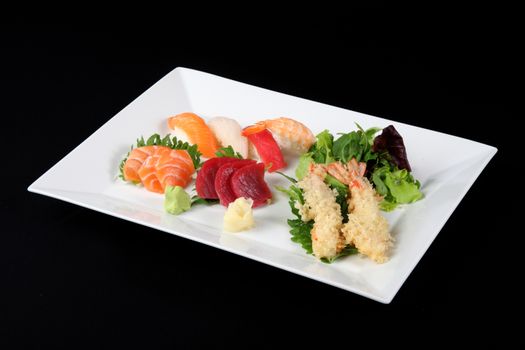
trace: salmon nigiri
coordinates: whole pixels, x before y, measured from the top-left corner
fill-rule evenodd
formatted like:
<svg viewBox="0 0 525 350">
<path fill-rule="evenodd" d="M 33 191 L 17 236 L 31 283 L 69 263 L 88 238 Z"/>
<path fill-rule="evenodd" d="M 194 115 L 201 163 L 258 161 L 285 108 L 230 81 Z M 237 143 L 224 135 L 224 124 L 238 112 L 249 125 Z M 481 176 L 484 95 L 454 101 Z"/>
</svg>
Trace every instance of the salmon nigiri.
<svg viewBox="0 0 525 350">
<path fill-rule="evenodd" d="M 163 146 L 143 146 L 132 150 L 125 163 L 123 168 L 124 180 L 138 183 L 142 183 L 147 190 L 159 193 L 163 193 L 167 186 L 177 186 L 186 187 L 191 180 L 191 177 L 195 170 L 192 159 L 186 150 L 174 150 L 169 147 Z"/>
<path fill-rule="evenodd" d="M 315 141 L 315 137 L 309 128 L 303 124 L 291 118 L 280 117 L 280 118 L 265 120 L 259 122 L 256 124 L 269 130 L 280 147 L 281 150 L 290 152 L 294 154 L 301 154 L 306 153 Z"/>
<path fill-rule="evenodd" d="M 219 147 L 218 143 L 212 131 L 204 121 L 204 120 L 195 114 L 187 112 L 168 118 L 168 127 L 173 130 L 173 134 L 180 140 L 186 141 L 192 144 L 196 144 L 203 156 L 209 158 L 213 158 Z"/>
</svg>

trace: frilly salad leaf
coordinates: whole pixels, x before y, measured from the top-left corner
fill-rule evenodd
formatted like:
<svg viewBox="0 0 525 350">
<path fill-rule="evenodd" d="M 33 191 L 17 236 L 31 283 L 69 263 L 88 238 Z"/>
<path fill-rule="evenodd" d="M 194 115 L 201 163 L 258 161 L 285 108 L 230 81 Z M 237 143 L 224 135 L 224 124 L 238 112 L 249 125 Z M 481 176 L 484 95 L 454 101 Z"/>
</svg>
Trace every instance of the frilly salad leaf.
<svg viewBox="0 0 525 350">
<path fill-rule="evenodd" d="M 341 214 L 343 218 L 343 223 L 348 223 L 348 204 L 349 188 L 338 180 L 330 175 L 327 174 L 325 178 L 325 182 L 329 185 L 331 189 L 335 189 L 337 192 L 336 201 L 340 206 L 341 210 Z"/>
<path fill-rule="evenodd" d="M 230 145 L 227 147 L 218 148 L 220 149 L 216 152 L 215 153 L 217 157 L 230 157 L 234 158 L 243 159 L 242 155 L 238 152 L 235 151 L 231 145 Z"/>
<path fill-rule="evenodd" d="M 325 130 L 316 136 L 316 142 L 312 146 L 309 151 L 313 160 L 317 163 L 322 164 L 327 164 L 332 162 L 335 160 L 332 155 L 333 141 L 334 136 L 327 131 L 329 130 Z"/>
<path fill-rule="evenodd" d="M 313 219 L 305 223 L 302 219 L 299 210 L 296 206 L 296 203 L 304 204 L 303 191 L 293 183 L 288 189 L 280 187 L 275 187 L 281 192 L 286 194 L 289 198 L 289 204 L 292 212 L 295 216 L 295 218 L 286 220 L 290 228 L 291 240 L 296 243 L 299 243 L 308 254 L 312 254 L 313 253 L 312 249 L 311 232 L 314 223 Z"/>
<path fill-rule="evenodd" d="M 339 161 L 346 163 L 355 157 L 357 161 L 366 162 L 377 158 L 377 154 L 372 151 L 372 147 L 374 140 L 374 135 L 381 129 L 376 127 L 365 130 L 356 123 L 359 130 L 340 135 L 334 142 L 334 136 L 325 130 L 316 136 L 316 143 L 310 148 L 309 152 L 301 156 L 296 174 L 300 180 L 307 172 L 310 158 L 314 163 L 322 164 L 328 164 L 335 161 Z"/>
<path fill-rule="evenodd" d="M 306 153 L 302 155 L 301 155 L 299 159 L 298 165 L 295 171 L 295 174 L 298 180 L 302 180 L 308 173 L 310 166 L 311 163 L 315 161 L 313 159 L 311 153 Z"/>
<path fill-rule="evenodd" d="M 422 198 L 423 194 L 420 190 L 420 182 L 414 179 L 410 172 L 405 169 L 399 169 L 394 165 L 389 163 L 385 160 L 383 160 L 380 166 L 376 166 L 371 176 L 371 179 L 375 186 L 377 192 L 384 197 L 380 205 L 382 210 L 389 211 L 393 210 L 400 204 L 412 203 Z"/>
<path fill-rule="evenodd" d="M 372 147 L 374 139 L 374 136 L 381 128 L 371 128 L 365 131 L 356 123 L 358 130 L 343 134 L 336 140 L 333 143 L 333 155 L 336 160 L 346 163 L 355 157 L 358 162 L 366 162 L 377 158 L 377 154 L 372 151 Z"/>
<path fill-rule="evenodd" d="M 394 164 L 400 169 L 405 169 L 410 172 L 411 168 L 408 159 L 403 139 L 397 131 L 393 125 L 391 125 L 383 129 L 382 133 L 374 139 L 373 146 L 373 152 L 380 153 L 387 152 L 390 158 L 390 161 Z"/>
</svg>

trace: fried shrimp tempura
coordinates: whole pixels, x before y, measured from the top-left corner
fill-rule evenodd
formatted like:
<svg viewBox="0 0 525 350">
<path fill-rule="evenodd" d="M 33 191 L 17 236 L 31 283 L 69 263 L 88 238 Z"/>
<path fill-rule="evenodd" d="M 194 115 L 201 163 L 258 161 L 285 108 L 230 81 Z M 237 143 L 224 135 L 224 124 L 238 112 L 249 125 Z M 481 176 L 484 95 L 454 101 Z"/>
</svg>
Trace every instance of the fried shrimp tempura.
<svg viewBox="0 0 525 350">
<path fill-rule="evenodd" d="M 388 261 L 388 252 L 392 244 L 393 240 L 389 232 L 388 223 L 386 219 L 381 215 L 375 192 L 366 179 L 364 179 L 365 186 L 361 189 L 351 187 L 351 197 L 349 201 L 349 209 L 350 213 L 348 223 L 344 224 L 342 230 L 347 242 L 354 245 L 360 253 L 366 255 L 378 263 L 382 263 Z"/>
<path fill-rule="evenodd" d="M 359 252 L 369 257 L 378 263 L 382 263 L 388 261 L 388 252 L 393 243 L 393 239 L 390 234 L 387 220 L 381 214 L 376 193 L 367 179 L 363 176 L 365 169 L 362 163 L 357 163 L 353 158 L 348 164 L 344 165 L 338 162 L 329 164 L 327 168 L 328 173 L 349 186 L 350 191 L 349 208 L 349 221 L 342 226 L 342 231 L 347 243 L 355 246 Z"/>
<path fill-rule="evenodd" d="M 340 251 L 342 246 L 340 242 L 340 232 L 342 225 L 342 218 L 340 206 L 336 201 L 336 195 L 324 181 L 324 169 L 315 166 L 310 169 L 310 173 L 302 180 L 296 184 L 304 191 L 305 204 L 300 209 L 303 221 L 307 221 L 313 219 L 315 222 L 311 232 L 313 253 L 318 258 L 332 258 Z"/>
</svg>

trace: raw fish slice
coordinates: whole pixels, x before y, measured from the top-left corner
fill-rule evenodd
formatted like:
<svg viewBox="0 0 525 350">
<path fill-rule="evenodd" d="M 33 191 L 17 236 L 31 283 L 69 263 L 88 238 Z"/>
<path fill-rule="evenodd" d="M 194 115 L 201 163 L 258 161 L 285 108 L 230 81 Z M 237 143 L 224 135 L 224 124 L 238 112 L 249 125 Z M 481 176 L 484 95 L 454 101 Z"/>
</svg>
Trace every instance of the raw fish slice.
<svg viewBox="0 0 525 350">
<path fill-rule="evenodd" d="M 146 146 L 144 147 L 136 148 L 131 151 L 127 159 L 123 169 L 124 179 L 127 181 L 138 182 L 142 182 L 138 173 L 140 168 L 146 159 L 154 153 L 158 146 Z"/>
<path fill-rule="evenodd" d="M 258 124 L 248 127 L 243 130 L 243 133 L 255 147 L 260 158 L 264 164 L 264 165 L 269 167 L 269 172 L 273 172 L 283 168 L 287 165 L 283 157 L 281 150 L 270 132 L 262 126 Z"/>
<path fill-rule="evenodd" d="M 250 165 L 256 164 L 256 161 L 247 159 L 241 160 L 240 159 L 223 165 L 218 169 L 215 178 L 215 189 L 220 200 L 221 204 L 227 207 L 229 203 L 233 202 L 238 198 L 235 194 L 231 186 L 231 178 L 234 173 L 239 169 L 245 166 Z"/>
<path fill-rule="evenodd" d="M 156 175 L 165 191 L 166 186 L 177 186 L 186 187 L 191 180 L 191 176 L 194 171 L 193 163 L 187 151 L 183 150 L 173 150 L 169 149 L 159 154 L 160 156 L 156 168 Z"/>
<path fill-rule="evenodd" d="M 242 130 L 240 124 L 235 120 L 230 118 L 222 117 L 216 117 L 208 120 L 208 125 L 221 145 L 222 147 L 226 147 L 231 146 L 236 152 L 240 153 L 243 158 L 248 158 L 248 141 L 246 137 L 242 136 Z"/>
<path fill-rule="evenodd" d="M 195 171 L 192 160 L 187 151 L 183 150 L 174 150 L 165 146 L 144 146 L 132 150 L 124 166 L 124 175 L 126 180 L 136 182 L 141 182 L 147 190 L 159 193 L 163 193 L 167 185 L 186 187 L 191 180 L 191 176 Z"/>
<path fill-rule="evenodd" d="M 236 197 L 241 197 L 250 198 L 254 201 L 253 208 L 269 203 L 268 202 L 272 197 L 271 192 L 264 179 L 264 164 L 258 163 L 259 164 L 248 165 L 241 168 L 236 171 L 231 178 L 231 183 L 232 189 Z"/>
<path fill-rule="evenodd" d="M 219 198 L 215 189 L 215 178 L 217 171 L 221 166 L 230 162 L 238 160 L 237 158 L 227 157 L 219 157 L 217 158 L 212 158 L 204 162 L 201 168 L 197 174 L 196 183 L 196 190 L 199 197 L 207 199 L 217 199 Z"/>
<path fill-rule="evenodd" d="M 216 157 L 215 153 L 219 147 L 216 138 L 211 130 L 202 118 L 193 113 L 184 113 L 168 118 L 168 127 L 173 130 L 174 135 L 179 139 L 197 145 L 199 150 L 204 157 L 211 158 Z"/>
<path fill-rule="evenodd" d="M 150 191 L 159 193 L 163 193 L 163 188 L 156 174 L 156 168 L 158 161 L 160 157 L 157 155 L 152 155 L 147 158 L 142 165 L 138 171 L 138 175 L 140 176 L 140 179 L 146 189 Z"/>
</svg>

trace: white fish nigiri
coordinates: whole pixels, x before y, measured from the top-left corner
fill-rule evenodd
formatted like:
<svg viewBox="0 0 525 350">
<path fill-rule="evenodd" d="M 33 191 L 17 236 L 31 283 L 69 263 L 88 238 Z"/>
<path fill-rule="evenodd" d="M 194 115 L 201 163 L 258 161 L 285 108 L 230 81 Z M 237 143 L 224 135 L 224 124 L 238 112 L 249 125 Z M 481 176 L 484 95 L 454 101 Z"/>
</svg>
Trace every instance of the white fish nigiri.
<svg viewBox="0 0 525 350">
<path fill-rule="evenodd" d="M 242 136 L 241 132 L 242 132 L 240 124 L 235 120 L 230 118 L 222 117 L 216 117 L 209 120 L 207 124 L 210 128 L 214 134 L 216 138 L 222 147 L 232 146 L 235 151 L 241 154 L 243 158 L 248 158 L 248 141 L 246 137 Z"/>
</svg>

